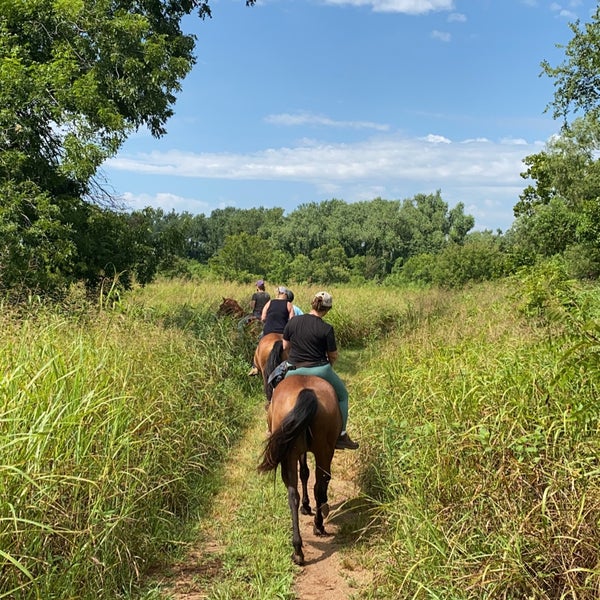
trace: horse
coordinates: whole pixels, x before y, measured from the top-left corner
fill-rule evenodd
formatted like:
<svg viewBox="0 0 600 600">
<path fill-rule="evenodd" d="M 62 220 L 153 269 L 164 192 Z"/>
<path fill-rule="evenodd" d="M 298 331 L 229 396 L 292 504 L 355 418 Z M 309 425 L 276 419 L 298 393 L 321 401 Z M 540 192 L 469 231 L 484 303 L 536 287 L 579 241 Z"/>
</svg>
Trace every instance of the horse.
<svg viewBox="0 0 600 600">
<path fill-rule="evenodd" d="M 231 298 L 227 298 L 223 297 L 223 300 L 219 307 L 217 311 L 217 316 L 230 316 L 240 318 L 244 317 L 245 313 L 244 309 L 241 306 L 235 299 Z"/>
<path fill-rule="evenodd" d="M 226 298 L 224 297 L 217 311 L 217 316 L 224 317 L 234 317 L 238 319 L 238 328 L 241 332 L 246 329 L 253 335 L 258 335 L 263 327 L 259 317 L 252 314 L 247 314 L 239 303 L 239 302 L 232 298 Z"/>
<path fill-rule="evenodd" d="M 327 381 L 319 377 L 307 375 L 294 375 L 284 379 L 274 388 L 267 412 L 267 419 L 271 433 L 266 442 L 258 469 L 262 473 L 273 471 L 281 464 L 281 476 L 287 491 L 292 520 L 292 561 L 299 566 L 304 564 L 298 512 L 308 515 L 312 514 L 307 488 L 309 473 L 307 453 L 311 452 L 315 459 L 315 477 L 314 494 L 316 505 L 313 528 L 314 535 L 327 536 L 323 520 L 329 515 L 328 487 L 331 476 L 330 471 L 336 443 L 342 428 L 342 419 L 335 390 Z M 270 363 L 275 363 L 282 353 L 282 342 L 276 341 L 272 353 L 275 357 Z M 298 471 L 302 486 L 302 503 L 298 489 Z"/>
<path fill-rule="evenodd" d="M 283 334 L 273 332 L 265 335 L 260 339 L 254 354 L 253 364 L 257 367 L 262 376 L 264 389 L 267 401 L 271 400 L 273 388 L 268 382 L 268 377 L 277 365 L 287 358 L 287 352 L 283 352 L 282 345 Z M 276 346 L 277 342 L 280 344 Z M 277 348 L 275 352 L 272 351 Z"/>
</svg>

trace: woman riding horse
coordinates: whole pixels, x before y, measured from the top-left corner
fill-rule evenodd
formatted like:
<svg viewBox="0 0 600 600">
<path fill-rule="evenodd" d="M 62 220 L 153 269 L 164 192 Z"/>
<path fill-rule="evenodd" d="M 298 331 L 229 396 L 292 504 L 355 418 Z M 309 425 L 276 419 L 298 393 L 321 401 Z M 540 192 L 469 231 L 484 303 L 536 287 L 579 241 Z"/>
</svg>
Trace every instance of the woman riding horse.
<svg viewBox="0 0 600 600">
<path fill-rule="evenodd" d="M 306 452 L 313 452 L 315 459 L 315 492 L 316 510 L 313 530 L 316 535 L 326 535 L 323 520 L 329 512 L 327 492 L 330 479 L 331 462 L 336 448 L 355 449 L 359 446 L 343 433 L 347 416 L 347 395 L 341 394 L 327 378 L 338 384 L 339 377 L 331 370 L 323 370 L 324 362 L 330 365 L 337 357 L 337 353 L 333 328 L 322 321 L 322 317 L 332 307 L 332 297 L 324 291 L 313 298 L 311 313 L 290 319 L 284 331 L 282 341 L 276 340 L 265 367 L 267 398 L 271 393 L 267 416 L 270 434 L 264 449 L 259 471 L 264 472 L 275 470 L 280 464 L 282 478 L 288 492 L 288 502 L 292 516 L 293 532 L 292 542 L 294 550 L 292 558 L 300 566 L 304 561 L 298 518 L 300 499 L 298 489 L 298 469 L 302 486 L 301 512 L 311 514 L 307 488 L 309 473 Z M 284 365 L 290 365 L 287 376 L 272 389 L 271 374 L 282 361 L 285 350 L 289 350 L 289 356 Z M 345 400 L 345 410 L 340 400 Z M 313 364 L 316 358 L 319 364 Z"/>
</svg>

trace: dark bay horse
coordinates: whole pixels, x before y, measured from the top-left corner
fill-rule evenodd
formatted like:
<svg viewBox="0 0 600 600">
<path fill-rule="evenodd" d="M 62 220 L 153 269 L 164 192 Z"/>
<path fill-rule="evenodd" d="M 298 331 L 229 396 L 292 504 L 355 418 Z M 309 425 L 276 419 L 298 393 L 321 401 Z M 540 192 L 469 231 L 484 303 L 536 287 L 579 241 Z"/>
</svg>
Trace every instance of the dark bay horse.
<svg viewBox="0 0 600 600">
<path fill-rule="evenodd" d="M 238 329 L 242 331 L 247 329 L 250 334 L 258 336 L 262 329 L 262 323 L 259 318 L 251 314 L 247 314 L 237 300 L 223 297 L 222 301 L 217 311 L 217 316 L 222 317 L 233 317 L 238 319 Z"/>
<path fill-rule="evenodd" d="M 219 307 L 217 311 L 217 316 L 229 316 L 241 318 L 244 317 L 245 313 L 244 309 L 241 306 L 235 299 L 231 298 L 227 298 L 223 297 L 223 300 Z"/>
<path fill-rule="evenodd" d="M 274 388 L 267 416 L 271 434 L 266 442 L 258 469 L 262 473 L 276 470 L 281 464 L 281 475 L 288 494 L 288 502 L 292 517 L 293 533 L 292 540 L 293 550 L 292 559 L 298 566 L 304 563 L 298 513 L 299 508 L 303 514 L 312 514 L 307 489 L 309 473 L 306 453 L 311 452 L 315 459 L 315 477 L 314 494 L 316 505 L 313 529 L 315 535 L 326 536 L 323 520 L 329 514 L 328 487 L 331 476 L 331 465 L 335 450 L 335 445 L 342 428 L 342 419 L 336 394 L 332 386 L 325 380 L 316 376 L 294 375 L 286 378 Z M 298 490 L 298 471 L 302 485 L 302 504 Z M 272 352 L 276 354 L 281 352 L 281 342 L 277 342 Z"/>
</svg>

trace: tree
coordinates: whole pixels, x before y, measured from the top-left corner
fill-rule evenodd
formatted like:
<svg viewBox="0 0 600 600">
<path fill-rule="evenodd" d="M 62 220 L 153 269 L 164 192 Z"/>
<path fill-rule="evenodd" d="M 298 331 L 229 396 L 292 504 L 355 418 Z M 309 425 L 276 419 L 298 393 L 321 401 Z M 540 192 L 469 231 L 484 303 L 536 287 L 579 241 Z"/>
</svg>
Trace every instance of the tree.
<svg viewBox="0 0 600 600">
<path fill-rule="evenodd" d="M 555 87 L 554 98 L 548 108 L 552 108 L 554 118 L 562 118 L 566 126 L 569 113 L 581 111 L 585 114 L 593 115 L 597 118 L 600 107 L 600 54 L 598 50 L 600 46 L 600 6 L 591 17 L 591 22 L 581 25 L 580 21 L 569 24 L 574 36 L 564 48 L 566 57 L 565 61 L 556 67 L 552 67 L 547 60 L 542 62 L 543 73 L 550 77 L 555 79 Z"/>
<path fill-rule="evenodd" d="M 100 0 L 93 2 L 70 0 L 4 0 L 0 28 L 0 54 L 2 61 L 0 96 L 0 128 L 3 154 L 8 153 L 12 160 L 3 155 L 0 168 L 14 179 L 30 178 L 47 192 L 90 192 L 89 183 L 101 163 L 116 152 L 131 131 L 145 125 L 156 138 L 163 134 L 182 80 L 194 64 L 194 37 L 181 33 L 180 20 L 196 8 L 202 18 L 211 13 L 206 1 L 186 0 L 169 2 Z"/>
<path fill-rule="evenodd" d="M 57 217 L 59 208 L 52 203 L 47 193 L 42 192 L 32 181 L 19 184 L 8 182 L 2 186 L 3 193 L 0 205 L 0 292 L 14 299 L 23 299 L 23 295 L 34 292 L 40 293 L 47 289 L 53 289 L 64 281 L 60 270 L 70 267 L 75 251 L 75 245 L 70 239 L 71 231 L 69 226 L 61 224 Z"/>
<path fill-rule="evenodd" d="M 180 28 L 183 17 L 196 11 L 201 18 L 211 15 L 207 0 L 94 0 L 2 0 L 0 15 L 0 196 L 11 207 L 23 202 L 29 206 L 27 225 L 15 223 L 15 227 L 36 228 L 37 215 L 52 216 L 53 228 L 68 227 L 64 209 L 83 200 L 101 202 L 107 198 L 95 177 L 101 163 L 115 153 L 132 131 L 144 126 L 156 137 L 163 135 L 183 79 L 194 64 L 194 36 L 184 34 Z M 52 267 L 59 276 L 65 260 L 57 260 Z M 54 255 L 67 257 L 59 247 Z M 55 207 L 50 211 L 45 208 L 48 202 Z M 4 268 L 2 284 L 7 284 Z M 45 285 L 41 278 L 35 284 Z M 78 244 L 82 237 L 74 235 Z"/>
<path fill-rule="evenodd" d="M 272 247 L 259 237 L 243 233 L 227 236 L 224 245 L 214 257 L 209 260 L 210 267 L 215 273 L 228 279 L 248 282 L 269 271 L 273 260 Z"/>
<path fill-rule="evenodd" d="M 550 140 L 542 152 L 526 157 L 527 171 L 521 175 L 533 182 L 525 188 L 513 210 L 516 217 L 509 236 L 512 254 L 521 256 L 520 262 L 530 263 L 535 261 L 536 257 L 546 257 L 562 253 L 572 246 L 577 245 L 579 254 L 584 253 L 589 256 L 579 264 L 586 264 L 585 272 L 593 272 L 598 269 L 590 267 L 597 259 L 600 249 L 600 162 L 596 159 L 600 145 L 600 122 L 591 114 L 573 121 L 568 127 L 564 127 L 560 135 Z"/>
</svg>

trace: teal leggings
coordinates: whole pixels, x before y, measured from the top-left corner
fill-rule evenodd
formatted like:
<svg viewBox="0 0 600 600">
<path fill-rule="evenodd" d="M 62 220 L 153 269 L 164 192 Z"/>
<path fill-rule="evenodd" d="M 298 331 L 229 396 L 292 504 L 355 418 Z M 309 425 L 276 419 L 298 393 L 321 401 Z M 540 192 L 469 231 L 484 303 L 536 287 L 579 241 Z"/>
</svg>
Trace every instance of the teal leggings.
<svg viewBox="0 0 600 600">
<path fill-rule="evenodd" d="M 348 393 L 344 383 L 329 363 L 321 366 L 311 367 L 302 367 L 287 371 L 286 377 L 296 375 L 311 375 L 321 377 L 330 383 L 333 387 L 337 395 L 342 418 L 342 431 L 345 432 L 348 418 Z"/>
</svg>

